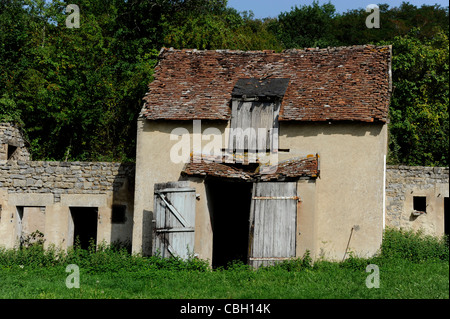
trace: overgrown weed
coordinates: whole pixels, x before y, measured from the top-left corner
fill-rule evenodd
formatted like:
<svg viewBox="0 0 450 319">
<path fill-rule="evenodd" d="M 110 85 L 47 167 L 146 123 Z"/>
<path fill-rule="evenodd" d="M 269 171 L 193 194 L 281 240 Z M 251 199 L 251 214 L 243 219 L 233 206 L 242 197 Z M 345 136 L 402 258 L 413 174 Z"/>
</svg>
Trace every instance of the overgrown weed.
<svg viewBox="0 0 450 319">
<path fill-rule="evenodd" d="M 17 267 L 26 267 L 30 269 L 37 269 L 53 267 L 65 267 L 70 264 L 76 264 L 87 273 L 113 273 L 161 270 L 176 271 L 190 271 L 203 272 L 212 271 L 208 261 L 200 259 L 191 255 L 185 260 L 179 257 L 162 258 L 160 254 L 148 257 L 130 253 L 127 247 L 119 245 L 108 245 L 104 242 L 97 245 L 92 241 L 88 249 L 81 249 L 77 243 L 66 251 L 51 245 L 44 250 L 43 240 L 28 241 L 28 243 L 17 249 L 8 249 L 0 248 L 0 267 L 4 268 Z M 420 232 L 391 229 L 386 229 L 379 255 L 369 258 L 361 258 L 351 253 L 347 259 L 342 262 L 335 263 L 319 260 L 314 262 L 308 250 L 303 257 L 285 260 L 270 266 L 260 266 L 257 271 L 275 271 L 298 272 L 306 270 L 313 270 L 331 268 L 338 266 L 346 269 L 363 270 L 370 263 L 378 264 L 391 263 L 397 260 L 405 260 L 415 263 L 420 263 L 432 260 L 449 262 L 449 251 L 448 238 L 439 238 L 427 236 Z M 225 267 L 218 268 L 213 271 L 242 272 L 255 272 L 253 268 L 241 261 L 232 261 Z"/>
</svg>

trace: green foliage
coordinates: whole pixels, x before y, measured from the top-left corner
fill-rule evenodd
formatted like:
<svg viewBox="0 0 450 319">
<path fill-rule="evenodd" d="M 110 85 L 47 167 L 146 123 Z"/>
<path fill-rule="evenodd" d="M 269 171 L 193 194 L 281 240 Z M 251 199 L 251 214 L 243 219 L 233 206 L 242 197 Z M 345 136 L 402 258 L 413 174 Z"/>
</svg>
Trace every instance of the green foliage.
<svg viewBox="0 0 450 319">
<path fill-rule="evenodd" d="M 42 267 L 65 267 L 70 264 L 77 264 L 83 272 L 91 274 L 105 273 L 114 274 L 122 272 L 167 270 L 168 271 L 194 271 L 203 272 L 210 269 L 208 262 L 195 257 L 191 257 L 185 260 L 178 257 L 163 258 L 159 256 L 144 257 L 139 255 L 130 254 L 125 246 L 109 245 L 102 243 L 98 245 L 92 240 L 88 249 L 81 249 L 76 241 L 74 246 L 65 251 L 54 247 L 54 246 L 44 249 L 43 240 L 39 240 L 39 234 L 32 234 L 24 243 L 20 249 L 0 249 L 0 267 L 27 267 L 27 269 L 39 269 Z"/>
<path fill-rule="evenodd" d="M 108 245 L 104 243 L 97 245 L 92 240 L 88 249 L 81 249 L 77 243 L 66 251 L 60 250 L 51 245 L 48 249 L 44 249 L 41 233 L 37 232 L 27 237 L 20 249 L 0 249 L 0 265 L 5 267 L 20 266 L 25 266 L 36 269 L 48 266 L 65 266 L 69 264 L 76 264 L 85 271 L 89 273 L 100 273 L 104 272 L 115 273 L 123 271 L 138 271 L 143 270 L 196 271 L 203 272 L 211 270 L 208 261 L 191 256 L 185 260 L 178 257 L 163 258 L 159 255 L 147 257 L 129 253 L 125 245 Z M 392 260 L 405 260 L 416 263 L 432 260 L 449 261 L 448 239 L 444 237 L 440 238 L 424 235 L 420 232 L 391 229 L 386 228 L 381 249 L 381 254 L 370 259 L 358 257 L 351 253 L 345 261 L 337 264 L 344 268 L 353 269 L 363 269 L 370 263 L 381 263 Z M 329 262 L 319 261 L 313 262 L 308 250 L 302 258 L 294 258 L 277 263 L 272 266 L 263 266 L 258 269 L 261 271 L 277 271 L 298 272 L 321 268 Z M 220 268 L 216 271 L 254 272 L 252 268 L 240 261 L 233 261 L 225 268 Z"/>
<path fill-rule="evenodd" d="M 335 7 L 329 2 L 320 6 L 318 1 L 313 1 L 313 5 L 304 5 L 299 7 L 295 6 L 290 12 L 284 12 L 279 15 L 277 21 L 272 24 L 271 28 L 285 48 L 325 47 L 330 46 L 336 46 L 336 42 L 333 35 L 332 24 L 335 14 Z"/>
<path fill-rule="evenodd" d="M 425 235 L 420 231 L 415 232 L 411 231 L 390 229 L 386 229 L 384 233 L 383 242 L 381 248 L 381 259 L 400 259 L 418 263 L 433 260 L 449 261 L 449 251 L 448 238 L 444 237 L 440 238 Z"/>
<path fill-rule="evenodd" d="M 388 4 L 379 4 L 380 20 L 380 28 L 374 28 L 370 29 L 366 28 L 365 23 L 368 14 L 364 8 L 353 9 L 341 14 L 336 14 L 335 18 L 332 22 L 333 27 L 332 30 L 335 38 L 340 45 L 371 44 L 376 44 L 381 41 L 392 41 L 396 37 L 406 36 L 413 29 L 420 28 L 416 35 L 420 40 L 431 39 L 438 29 L 444 30 L 448 35 L 448 7 L 444 8 L 437 5 L 424 5 L 417 7 L 407 2 L 403 2 L 399 7 L 390 8 Z"/>
<path fill-rule="evenodd" d="M 259 50 L 264 49 L 281 50 L 281 46 L 275 37 L 268 29 L 268 23 L 260 20 L 253 20 L 249 14 L 239 14 L 235 9 L 222 9 L 221 12 L 213 11 L 206 13 L 200 14 L 196 11 L 190 12 L 180 12 L 174 17 L 164 19 L 165 30 L 165 34 L 164 42 L 166 46 L 173 47 L 179 49 L 187 48 L 208 49 L 224 49 Z M 174 20 L 179 22 L 174 24 Z"/>
<path fill-rule="evenodd" d="M 448 298 L 448 245 L 442 240 L 425 236 L 414 232 L 389 229 L 385 232 L 381 253 L 377 256 L 368 259 L 357 257 L 352 254 L 343 262 L 334 262 L 319 260 L 312 263 L 308 252 L 301 258 L 284 261 L 273 266 L 261 267 L 256 270 L 239 261 L 231 262 L 227 268 L 211 269 L 206 261 L 192 257 L 187 260 L 172 257 L 165 259 L 159 256 L 145 257 L 128 253 L 124 246 L 99 244 L 97 248 L 93 244 L 86 250 L 75 247 L 65 251 L 50 247 L 44 250 L 41 241 L 17 250 L 0 248 L 0 298 L 182 298 L 242 298 L 246 299 L 263 298 L 267 299 L 278 298 L 384 298 Z M 77 264 L 80 270 L 80 289 L 67 289 L 64 283 L 68 275 L 65 270 L 68 264 Z M 370 264 L 378 265 L 380 270 L 380 289 L 368 289 L 365 284 L 368 274 L 365 267 Z"/>
<path fill-rule="evenodd" d="M 14 122 L 22 128 L 29 141 L 33 160 L 48 160 L 133 161 L 135 157 L 136 120 L 142 105 L 142 99 L 151 81 L 159 50 L 163 47 L 202 49 L 281 50 L 289 48 L 319 47 L 362 44 L 393 44 L 393 81 L 394 89 L 391 106 L 389 130 L 389 164 L 448 166 L 448 58 L 449 10 L 436 5 L 417 7 L 408 3 L 391 8 L 386 4 L 380 4 L 381 29 L 367 29 L 364 22 L 368 14 L 363 7 L 338 14 L 331 3 L 297 6 L 273 19 L 255 19 L 251 12 L 239 12 L 227 6 L 227 0 L 124 0 L 77 1 L 80 11 L 80 28 L 65 28 L 66 3 L 60 0 L 0 0 L 0 121 Z"/>
<path fill-rule="evenodd" d="M 16 124 L 23 124 L 22 120 L 21 119 L 21 112 L 19 108 L 17 106 L 14 100 L 9 97 L 8 93 L 4 93 L 2 97 L 0 99 L 0 122 L 8 122 Z"/>
<path fill-rule="evenodd" d="M 393 59 L 392 63 L 394 90 L 390 107 L 390 115 L 391 123 L 389 128 L 390 138 L 390 146 L 389 163 L 394 164 L 437 166 L 448 166 L 449 142 L 449 113 L 448 109 L 449 101 L 449 43 L 448 36 L 441 30 L 437 31 L 432 39 L 421 40 L 416 36 L 420 29 L 413 29 L 407 36 L 397 37 L 391 42 L 385 42 L 393 45 Z"/>
<path fill-rule="evenodd" d="M 283 260 L 283 261 L 272 266 L 268 266 L 269 269 L 278 269 L 290 272 L 300 271 L 308 269 L 312 269 L 313 265 L 313 261 L 310 255 L 310 251 L 306 251 L 306 252 L 303 257 L 304 258 L 294 258 L 286 260 Z"/>
</svg>

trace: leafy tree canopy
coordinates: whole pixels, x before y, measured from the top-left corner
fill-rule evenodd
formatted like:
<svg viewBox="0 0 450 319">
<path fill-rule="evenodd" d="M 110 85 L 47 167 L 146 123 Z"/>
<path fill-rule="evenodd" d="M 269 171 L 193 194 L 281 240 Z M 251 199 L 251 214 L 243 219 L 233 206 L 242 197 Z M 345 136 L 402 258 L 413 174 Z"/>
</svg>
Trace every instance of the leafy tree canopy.
<svg viewBox="0 0 450 319">
<path fill-rule="evenodd" d="M 69 14 L 65 12 L 67 3 L 60 0 L 0 0 L 0 121 L 13 122 L 22 127 L 30 144 L 33 160 L 82 160 L 133 161 L 135 156 L 136 119 L 142 106 L 142 99 L 151 80 L 160 47 L 208 49 L 273 50 L 279 51 L 290 48 L 319 47 L 362 44 L 391 44 L 393 48 L 393 83 L 395 88 L 390 106 L 389 143 L 389 162 L 413 165 L 448 165 L 448 62 L 449 10 L 436 5 L 417 7 L 406 2 L 392 8 L 387 4 L 379 4 L 381 29 L 368 29 L 365 25 L 367 14 L 364 8 L 352 10 L 339 14 L 331 3 L 297 6 L 273 19 L 255 19 L 251 12 L 239 12 L 229 7 L 226 0 L 77 0 L 80 11 L 80 28 L 67 28 L 65 22 Z"/>
</svg>

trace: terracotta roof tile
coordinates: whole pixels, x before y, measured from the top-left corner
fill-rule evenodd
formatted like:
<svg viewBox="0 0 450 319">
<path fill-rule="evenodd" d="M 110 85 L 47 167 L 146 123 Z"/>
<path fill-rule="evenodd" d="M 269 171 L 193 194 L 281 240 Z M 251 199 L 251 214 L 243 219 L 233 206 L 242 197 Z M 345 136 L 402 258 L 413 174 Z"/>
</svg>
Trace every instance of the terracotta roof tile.
<svg viewBox="0 0 450 319">
<path fill-rule="evenodd" d="M 208 119 L 223 120 L 230 120 L 230 103 L 233 90 L 239 79 L 263 78 L 278 79 L 289 78 L 289 83 L 282 102 L 279 121 L 312 121 L 345 120 L 370 122 L 377 121 L 386 122 L 391 91 L 390 73 L 391 53 L 391 46 L 376 46 L 369 45 L 321 49 L 289 50 L 277 54 L 271 51 L 191 50 L 163 49 L 160 54 L 160 60 L 155 70 L 154 80 L 149 86 L 149 90 L 144 99 L 145 103 L 140 116 L 153 120 L 163 119 L 178 120 Z"/>
<path fill-rule="evenodd" d="M 311 178 L 316 178 L 319 174 L 319 155 L 303 158 L 296 158 L 281 162 L 278 165 L 270 167 L 246 165 L 241 165 L 233 163 L 215 162 L 192 156 L 190 162 L 186 164 L 182 172 L 184 176 L 206 176 L 245 180 L 250 181 L 269 181 L 291 179 L 297 179 L 302 177 Z"/>
</svg>

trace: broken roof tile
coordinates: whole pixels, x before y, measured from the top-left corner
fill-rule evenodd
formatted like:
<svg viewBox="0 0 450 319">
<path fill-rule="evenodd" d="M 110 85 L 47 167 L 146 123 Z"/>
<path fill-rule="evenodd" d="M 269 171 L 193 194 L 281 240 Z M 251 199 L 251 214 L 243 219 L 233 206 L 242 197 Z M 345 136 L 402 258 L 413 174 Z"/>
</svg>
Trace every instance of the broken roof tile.
<svg viewBox="0 0 450 319">
<path fill-rule="evenodd" d="M 390 65 L 391 61 L 391 47 L 367 45 L 323 49 L 287 50 L 280 53 L 269 51 L 197 50 L 186 50 L 162 49 L 159 56 L 160 61 L 155 69 L 154 80 L 149 86 L 149 90 L 144 99 L 145 103 L 140 115 L 147 119 L 191 120 L 197 119 L 229 120 L 231 116 L 230 104 L 233 90 L 238 82 L 243 79 L 289 79 L 289 83 L 284 93 L 279 116 L 279 121 L 314 121 L 343 120 L 373 122 L 386 122 L 391 91 Z"/>
<path fill-rule="evenodd" d="M 181 175 L 190 176 L 194 176 L 207 177 L 205 176 L 245 180 L 248 181 L 272 181 L 289 179 L 308 178 L 315 178 L 319 176 L 319 155 L 303 158 L 297 158 L 284 161 L 274 166 L 267 166 L 259 165 L 255 170 L 253 165 L 243 165 L 232 163 L 221 162 L 213 161 L 195 155 L 191 157 L 190 162 L 186 164 Z"/>
</svg>

